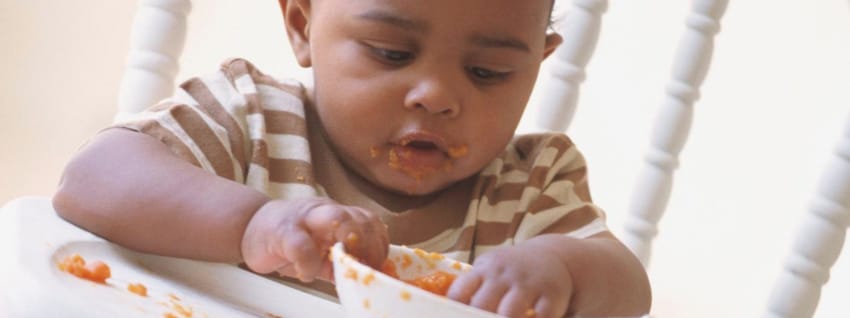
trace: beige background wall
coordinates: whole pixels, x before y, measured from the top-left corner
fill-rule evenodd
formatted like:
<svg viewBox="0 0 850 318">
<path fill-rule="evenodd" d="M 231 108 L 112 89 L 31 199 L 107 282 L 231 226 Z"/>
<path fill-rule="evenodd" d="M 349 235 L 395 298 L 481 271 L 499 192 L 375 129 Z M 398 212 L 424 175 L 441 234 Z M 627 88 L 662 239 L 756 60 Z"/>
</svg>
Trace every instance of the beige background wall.
<svg viewBox="0 0 850 318">
<path fill-rule="evenodd" d="M 654 314 L 659 317 L 755 317 L 760 313 L 793 234 L 850 109 L 850 5 L 845 1 L 752 0 L 731 2 L 718 37 L 714 63 L 697 104 L 696 119 L 676 177 L 676 187 L 656 243 L 657 251 L 651 267 L 655 297 Z M 125 57 L 135 1 L 95 0 L 0 0 L 0 151 L 0 204 L 22 195 L 49 195 L 57 182 L 64 163 L 85 140 L 111 121 Z M 582 93 L 581 106 L 570 132 L 589 159 L 594 198 L 608 211 L 612 227 L 617 233 L 645 147 L 650 124 L 661 100 L 674 46 L 680 35 L 689 0 L 612 0 L 605 16 L 603 34 Z M 308 72 L 295 67 L 288 50 L 275 1 L 196 0 L 180 78 L 213 70 L 224 57 L 245 56 L 273 75 L 309 78 Z M 835 267 L 816 317 L 850 317 L 846 295 L 850 294 L 850 252 L 847 247 Z"/>
</svg>

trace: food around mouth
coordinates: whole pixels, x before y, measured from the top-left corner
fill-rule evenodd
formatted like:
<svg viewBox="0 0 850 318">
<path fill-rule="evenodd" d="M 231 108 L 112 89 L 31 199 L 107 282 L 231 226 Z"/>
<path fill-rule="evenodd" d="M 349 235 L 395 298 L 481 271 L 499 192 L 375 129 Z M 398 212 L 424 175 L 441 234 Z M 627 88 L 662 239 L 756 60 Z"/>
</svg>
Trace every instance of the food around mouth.
<svg viewBox="0 0 850 318">
<path fill-rule="evenodd" d="M 448 153 L 449 157 L 453 159 L 457 159 L 467 155 L 468 151 L 468 146 L 466 145 L 459 145 L 461 146 L 456 146 L 448 148 Z"/>
<path fill-rule="evenodd" d="M 447 171 L 452 168 L 453 161 L 467 155 L 469 150 L 467 145 L 452 146 L 444 150 L 432 142 L 415 140 L 410 140 L 391 146 L 387 151 L 387 165 L 391 168 L 407 175 L 419 182 L 428 177 L 440 171 Z M 374 159 L 382 156 L 384 149 L 379 146 L 372 146 L 370 149 L 370 157 Z"/>
<path fill-rule="evenodd" d="M 412 150 L 408 149 L 403 149 L 394 148 L 389 151 L 388 160 L 388 164 L 390 168 L 400 171 L 413 178 L 419 183 L 425 177 L 432 175 L 438 170 L 437 167 L 422 164 L 421 162 L 417 162 L 416 158 Z"/>
</svg>

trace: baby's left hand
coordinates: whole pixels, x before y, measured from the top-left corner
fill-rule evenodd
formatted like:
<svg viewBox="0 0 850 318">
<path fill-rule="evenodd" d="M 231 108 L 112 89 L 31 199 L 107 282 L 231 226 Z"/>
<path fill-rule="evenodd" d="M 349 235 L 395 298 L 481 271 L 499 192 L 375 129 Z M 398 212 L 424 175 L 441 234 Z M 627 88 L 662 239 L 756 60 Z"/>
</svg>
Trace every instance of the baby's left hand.
<svg viewBox="0 0 850 318">
<path fill-rule="evenodd" d="M 573 290 L 573 282 L 567 267 L 561 259 L 551 253 L 545 245 L 533 239 L 518 245 L 502 247 L 479 256 L 474 263 L 471 271 L 459 276 L 449 289 L 447 296 L 454 300 L 508 317 L 533 317 L 537 318 L 562 317 L 567 311 Z"/>
</svg>

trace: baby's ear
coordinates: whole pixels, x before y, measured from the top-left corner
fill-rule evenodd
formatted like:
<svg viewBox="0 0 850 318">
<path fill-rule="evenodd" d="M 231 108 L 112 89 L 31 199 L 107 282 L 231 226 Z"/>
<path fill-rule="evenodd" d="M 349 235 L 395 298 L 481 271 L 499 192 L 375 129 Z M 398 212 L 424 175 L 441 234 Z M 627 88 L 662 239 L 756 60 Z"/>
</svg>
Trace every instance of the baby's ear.
<svg viewBox="0 0 850 318">
<path fill-rule="evenodd" d="M 280 6 L 283 14 L 284 22 L 291 47 L 299 64 L 303 67 L 310 67 L 312 63 L 311 60 L 309 36 L 310 20 L 310 0 L 279 0 Z"/>
<path fill-rule="evenodd" d="M 543 59 L 545 59 L 552 54 L 563 41 L 563 38 L 557 33 L 552 32 L 546 35 L 544 47 L 544 52 Z"/>
</svg>

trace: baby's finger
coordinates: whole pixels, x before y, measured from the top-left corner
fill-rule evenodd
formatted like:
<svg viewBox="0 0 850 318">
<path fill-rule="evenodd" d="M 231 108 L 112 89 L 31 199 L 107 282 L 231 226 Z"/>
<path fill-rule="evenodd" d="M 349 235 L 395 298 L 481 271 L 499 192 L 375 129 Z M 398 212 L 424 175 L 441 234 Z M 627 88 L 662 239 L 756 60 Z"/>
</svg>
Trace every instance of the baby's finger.
<svg viewBox="0 0 850 318">
<path fill-rule="evenodd" d="M 304 224 L 309 233 L 317 239 L 330 242 L 335 241 L 337 232 L 340 227 L 351 220 L 351 216 L 344 212 L 340 206 L 327 204 L 314 207 L 304 218 Z"/>
<path fill-rule="evenodd" d="M 333 264 L 329 261 L 325 261 L 322 265 L 320 271 L 318 275 L 318 278 L 331 282 L 334 282 L 333 268 Z"/>
<path fill-rule="evenodd" d="M 305 224 L 310 233 L 317 239 L 324 241 L 329 246 L 336 242 L 343 242 L 350 253 L 359 246 L 359 242 L 364 238 L 364 229 L 368 227 L 365 220 L 358 220 L 361 218 L 357 213 L 353 213 L 350 207 L 335 205 L 325 205 L 314 209 L 305 219 Z"/>
<path fill-rule="evenodd" d="M 380 268 L 386 258 L 389 248 L 389 239 L 386 227 L 378 218 L 367 211 L 362 209 L 354 208 L 350 212 L 354 222 L 357 224 L 356 227 L 362 235 L 359 239 L 347 241 L 347 249 L 357 250 L 361 259 L 367 264 L 375 268 Z"/>
<path fill-rule="evenodd" d="M 454 282 L 451 285 L 447 293 L 448 298 L 468 305 L 472 297 L 481 286 L 483 282 L 483 278 L 478 274 L 474 272 L 470 272 L 458 276 Z"/>
<path fill-rule="evenodd" d="M 538 318 L 558 317 L 562 317 L 566 313 L 568 305 L 568 299 L 554 299 L 550 297 L 545 296 L 541 296 L 537 301 L 537 303 L 534 308 L 535 314 L 533 317 Z"/>
<path fill-rule="evenodd" d="M 282 276 L 295 277 L 297 274 L 294 268 L 294 264 L 290 262 L 289 262 L 275 270 L 278 274 Z"/>
<path fill-rule="evenodd" d="M 343 243 L 346 252 L 352 255 L 359 260 L 375 268 L 379 268 L 384 259 L 377 260 L 382 256 L 383 251 L 387 249 L 387 246 L 379 246 L 374 242 L 377 240 L 372 232 L 371 226 L 366 223 L 361 223 L 356 220 L 357 213 L 350 213 L 348 221 L 341 223 L 335 232 L 335 240 Z"/>
<path fill-rule="evenodd" d="M 535 317 L 528 315 L 536 312 L 534 306 L 538 298 L 538 294 L 532 294 L 525 290 L 517 288 L 511 288 L 505 295 L 499 304 L 497 313 L 503 316 L 522 318 Z"/>
<path fill-rule="evenodd" d="M 474 294 L 469 304 L 472 306 L 491 312 L 496 312 L 499 304 L 509 288 L 506 284 L 489 280 L 484 282 L 480 288 Z"/>
<path fill-rule="evenodd" d="M 312 237 L 302 228 L 298 228 L 288 232 L 285 240 L 283 244 L 284 252 L 285 257 L 294 264 L 294 276 L 300 280 L 306 282 L 312 281 L 318 273 L 322 264 L 322 254 Z"/>
<path fill-rule="evenodd" d="M 244 249 L 243 256 L 250 269 L 258 273 L 265 274 L 275 272 L 288 276 L 296 277 L 297 274 L 293 263 L 298 262 L 299 252 L 292 249 L 300 249 L 304 246 L 308 246 L 311 241 L 304 231 L 295 225 L 290 224 L 286 224 L 279 230 L 273 233 L 265 234 L 266 238 L 260 243 L 242 244 L 251 248 Z M 260 235 L 254 235 L 253 239 L 257 241 Z"/>
</svg>

